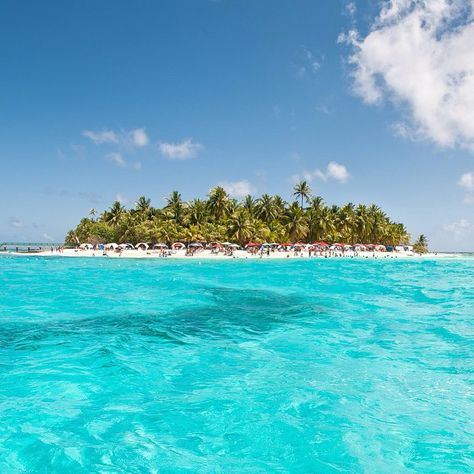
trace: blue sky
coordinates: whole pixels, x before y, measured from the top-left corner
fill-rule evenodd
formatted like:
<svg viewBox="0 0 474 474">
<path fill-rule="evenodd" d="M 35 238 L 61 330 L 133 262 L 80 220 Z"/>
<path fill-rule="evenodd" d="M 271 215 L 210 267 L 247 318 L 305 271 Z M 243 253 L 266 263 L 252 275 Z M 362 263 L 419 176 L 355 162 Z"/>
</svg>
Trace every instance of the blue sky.
<svg viewBox="0 0 474 474">
<path fill-rule="evenodd" d="M 377 203 L 394 219 L 405 223 L 412 235 L 427 234 L 433 248 L 440 250 L 473 250 L 474 162 L 474 99 L 471 84 L 474 66 L 472 16 L 468 0 L 449 5 L 447 0 L 433 0 L 429 7 L 415 0 L 395 0 L 391 2 L 288 0 L 233 1 L 229 0 L 36 2 L 6 1 L 0 5 L 0 52 L 2 60 L 0 79 L 0 150 L 1 176 L 0 241 L 58 241 L 93 207 L 101 211 L 118 197 L 130 206 L 143 193 L 161 207 L 167 194 L 178 188 L 185 199 L 205 195 L 212 186 L 222 183 L 237 197 L 247 191 L 277 193 L 290 200 L 295 178 L 308 177 L 313 190 L 329 203 Z"/>
</svg>

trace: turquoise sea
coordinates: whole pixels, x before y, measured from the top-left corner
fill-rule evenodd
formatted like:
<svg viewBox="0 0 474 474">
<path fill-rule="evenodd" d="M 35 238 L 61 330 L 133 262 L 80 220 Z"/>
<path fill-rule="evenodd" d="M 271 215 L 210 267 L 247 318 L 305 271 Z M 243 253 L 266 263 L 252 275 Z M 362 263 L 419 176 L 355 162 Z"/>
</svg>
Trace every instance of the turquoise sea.
<svg viewBox="0 0 474 474">
<path fill-rule="evenodd" d="M 427 260 L 364 260 L 334 259 L 263 261 L 144 260 L 0 256 L 0 473 L 338 473 L 453 473 L 474 471 L 474 258 Z"/>
</svg>

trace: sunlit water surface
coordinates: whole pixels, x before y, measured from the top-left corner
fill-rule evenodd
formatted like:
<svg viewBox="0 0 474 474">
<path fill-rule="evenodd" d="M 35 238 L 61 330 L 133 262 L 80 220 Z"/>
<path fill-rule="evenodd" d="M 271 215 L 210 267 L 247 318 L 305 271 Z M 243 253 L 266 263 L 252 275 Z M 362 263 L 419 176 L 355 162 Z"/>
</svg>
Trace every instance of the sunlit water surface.
<svg viewBox="0 0 474 474">
<path fill-rule="evenodd" d="M 301 473 L 362 472 L 474 472 L 474 259 L 362 261 L 340 259 L 293 261 L 191 261 L 16 257 L 0 256 L 0 472 L 126 473 L 293 472 Z"/>
</svg>

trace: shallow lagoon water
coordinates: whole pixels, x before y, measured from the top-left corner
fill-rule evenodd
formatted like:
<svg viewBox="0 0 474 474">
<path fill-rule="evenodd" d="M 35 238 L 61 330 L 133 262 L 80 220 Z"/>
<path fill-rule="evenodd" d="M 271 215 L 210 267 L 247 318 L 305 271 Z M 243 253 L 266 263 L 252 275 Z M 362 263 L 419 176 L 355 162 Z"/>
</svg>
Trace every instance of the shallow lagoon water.
<svg viewBox="0 0 474 474">
<path fill-rule="evenodd" d="M 474 259 L 388 260 L 325 259 L 278 261 L 135 260 L 0 256 L 0 472 L 136 473 L 349 472 L 470 472 L 474 471 Z"/>
</svg>

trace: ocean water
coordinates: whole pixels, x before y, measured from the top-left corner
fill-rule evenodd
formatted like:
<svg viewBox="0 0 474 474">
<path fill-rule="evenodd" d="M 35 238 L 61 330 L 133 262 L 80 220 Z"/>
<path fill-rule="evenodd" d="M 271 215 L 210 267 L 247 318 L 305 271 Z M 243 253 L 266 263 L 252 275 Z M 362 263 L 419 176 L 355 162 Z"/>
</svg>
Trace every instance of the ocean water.
<svg viewBox="0 0 474 474">
<path fill-rule="evenodd" d="M 0 473 L 60 473 L 331 473 L 335 472 L 394 473 L 453 473 L 474 471 L 474 259 L 406 260 L 331 260 L 251 261 L 147 260 L 20 257 L 2 256 L 0 260 Z"/>
</svg>

